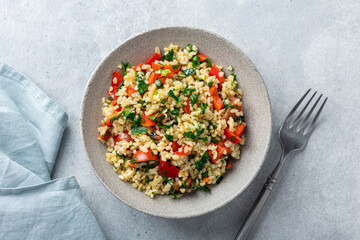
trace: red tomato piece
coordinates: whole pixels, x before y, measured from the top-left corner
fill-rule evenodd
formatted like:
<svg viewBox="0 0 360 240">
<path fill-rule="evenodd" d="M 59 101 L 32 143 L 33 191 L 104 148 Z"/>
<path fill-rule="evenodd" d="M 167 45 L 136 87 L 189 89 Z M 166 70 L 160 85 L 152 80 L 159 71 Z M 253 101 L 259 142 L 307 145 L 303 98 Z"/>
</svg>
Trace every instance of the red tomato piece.
<svg viewBox="0 0 360 240">
<path fill-rule="evenodd" d="M 187 102 L 185 107 L 183 107 L 184 112 L 188 114 L 191 114 L 192 110 L 191 112 L 190 101 L 190 96 L 188 96 Z"/>
<path fill-rule="evenodd" d="M 151 67 L 153 70 L 154 71 L 155 71 L 161 68 L 162 66 L 162 65 L 154 63 L 151 63 Z"/>
<path fill-rule="evenodd" d="M 157 161 L 159 160 L 158 156 L 152 153 L 151 149 L 148 149 L 148 153 L 147 151 L 146 153 L 141 151 L 142 150 L 139 150 L 132 156 L 136 158 L 136 162 L 138 163 L 148 161 Z"/>
<path fill-rule="evenodd" d="M 104 141 L 108 140 L 111 136 L 110 128 L 109 127 L 103 135 L 100 134 L 98 137 L 99 140 Z"/>
<path fill-rule="evenodd" d="M 225 155 L 225 150 L 227 155 L 228 154 L 231 153 L 231 150 L 225 146 L 224 141 L 220 141 L 216 144 L 211 143 L 214 145 L 218 146 L 216 148 L 217 156 L 215 159 L 213 156 L 212 151 L 208 150 L 209 156 L 213 164 L 215 164 L 221 157 Z"/>
<path fill-rule="evenodd" d="M 129 88 L 128 86 L 127 91 L 127 95 L 128 97 L 132 96 L 132 94 L 136 92 L 136 90 L 132 88 Z"/>
<path fill-rule="evenodd" d="M 180 155 L 178 156 L 186 155 L 190 155 L 191 151 L 189 149 L 189 151 L 185 153 L 184 151 L 186 146 L 189 148 L 190 148 L 190 146 L 186 144 L 182 147 L 182 150 L 181 151 L 177 151 L 173 153 L 176 155 Z"/>
<path fill-rule="evenodd" d="M 243 132 L 245 128 L 245 123 L 242 122 L 240 125 L 238 125 L 234 133 L 235 135 L 240 136 Z"/>
<path fill-rule="evenodd" d="M 114 95 L 117 93 L 119 85 L 122 83 L 123 79 L 123 78 L 119 72 L 115 71 L 114 70 L 112 78 L 111 85 L 110 89 L 107 91 L 110 97 L 114 98 L 112 99 L 116 99 L 119 97 Z M 115 84 L 114 82 L 115 80 Z"/>
<path fill-rule="evenodd" d="M 179 170 L 178 168 L 174 166 L 169 162 L 160 161 L 159 166 L 159 174 L 165 177 L 172 178 L 176 178 L 178 176 Z"/>
<path fill-rule="evenodd" d="M 229 130 L 229 127 L 228 127 L 224 129 L 224 133 L 227 139 L 233 143 L 239 143 L 241 142 L 241 138 Z"/>
<path fill-rule="evenodd" d="M 181 146 L 176 142 L 172 142 L 172 145 L 171 146 L 174 153 L 178 151 L 178 150 Z"/>
<path fill-rule="evenodd" d="M 213 99 L 213 105 L 216 110 L 219 111 L 222 109 L 223 105 L 223 103 L 217 92 L 217 90 L 215 85 L 211 86 L 209 90 L 211 95 Z"/>
<path fill-rule="evenodd" d="M 161 78 L 161 74 L 158 74 L 154 72 L 152 72 L 148 80 L 149 84 L 154 84 L 156 79 L 161 79 L 162 83 L 163 85 L 165 82 L 165 78 L 164 80 L 162 79 Z"/>
<path fill-rule="evenodd" d="M 210 76 L 215 76 L 218 80 L 219 82 L 219 86 L 220 90 L 222 88 L 222 84 L 225 82 L 225 78 L 224 77 L 220 77 L 219 74 L 220 70 L 217 68 L 215 64 L 213 64 L 211 69 L 209 73 Z"/>
<path fill-rule="evenodd" d="M 144 64 L 152 64 L 156 60 L 160 61 L 160 59 L 162 55 L 157 53 L 153 54 Z"/>
<path fill-rule="evenodd" d="M 141 123 L 141 125 L 147 127 L 154 126 L 155 124 L 155 122 L 150 119 L 150 118 L 146 116 L 142 116 Z"/>
<path fill-rule="evenodd" d="M 114 145 L 118 142 L 125 140 L 125 141 L 132 142 L 134 141 L 130 135 L 129 136 L 128 131 L 124 131 L 122 135 L 117 135 L 113 137 L 114 141 Z"/>
<path fill-rule="evenodd" d="M 198 53 L 197 56 L 199 57 L 200 61 L 201 62 L 205 61 L 207 58 L 207 56 L 201 53 Z"/>
<path fill-rule="evenodd" d="M 141 71 L 145 71 L 147 70 L 143 70 L 142 67 L 144 64 L 145 63 L 139 63 L 139 64 L 133 67 L 133 70 L 137 71 L 138 66 L 141 70 Z"/>
</svg>

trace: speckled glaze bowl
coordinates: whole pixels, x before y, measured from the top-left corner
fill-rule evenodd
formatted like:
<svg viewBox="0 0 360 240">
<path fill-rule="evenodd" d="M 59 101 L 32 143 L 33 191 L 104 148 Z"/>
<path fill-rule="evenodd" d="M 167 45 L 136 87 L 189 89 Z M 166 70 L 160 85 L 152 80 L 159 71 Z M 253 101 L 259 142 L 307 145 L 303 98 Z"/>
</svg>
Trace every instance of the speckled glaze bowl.
<svg viewBox="0 0 360 240">
<path fill-rule="evenodd" d="M 148 31 L 135 36 L 124 42 L 108 54 L 100 63 L 89 80 L 83 99 L 81 114 L 81 132 L 86 152 L 96 175 L 106 188 L 115 196 L 126 204 L 140 211 L 156 216 L 168 218 L 184 218 L 196 216 L 210 212 L 224 205 L 232 200 L 244 190 L 256 176 L 262 165 L 269 147 L 272 123 L 270 102 L 266 87 L 258 71 L 254 65 L 244 53 L 234 45 L 218 35 L 199 29 L 184 27 L 168 27 Z M 112 74 L 121 61 L 128 62 L 132 65 L 145 61 L 154 51 L 156 45 L 162 49 L 171 43 L 176 44 L 183 48 L 189 43 L 196 45 L 200 51 L 210 58 L 212 62 L 224 67 L 226 76 L 231 73 L 226 71 L 227 66 L 232 65 L 240 86 L 244 93 L 243 100 L 243 107 L 247 124 L 246 133 L 246 142 L 241 154 L 241 161 L 233 161 L 233 168 L 227 171 L 221 184 L 211 186 L 212 193 L 206 193 L 198 190 L 186 195 L 179 199 L 173 199 L 167 196 L 156 196 L 152 199 L 136 189 L 129 183 L 119 179 L 111 164 L 107 163 L 105 155 L 106 151 L 106 146 L 97 140 L 98 134 L 97 129 L 103 117 L 102 110 L 102 98 L 107 96 Z"/>
</svg>

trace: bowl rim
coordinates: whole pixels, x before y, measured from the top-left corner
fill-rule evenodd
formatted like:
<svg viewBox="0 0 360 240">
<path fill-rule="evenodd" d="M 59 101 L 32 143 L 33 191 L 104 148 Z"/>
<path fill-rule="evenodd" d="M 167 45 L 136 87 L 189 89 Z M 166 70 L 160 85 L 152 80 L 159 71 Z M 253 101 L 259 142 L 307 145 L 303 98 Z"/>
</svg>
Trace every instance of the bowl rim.
<svg viewBox="0 0 360 240">
<path fill-rule="evenodd" d="M 101 183 L 115 198 L 119 200 L 126 205 L 139 212 L 147 214 L 153 216 L 168 219 L 179 219 L 192 218 L 204 215 L 210 213 L 223 207 L 232 201 L 239 196 L 246 190 L 256 177 L 263 166 L 265 160 L 269 150 L 271 139 L 273 125 L 272 112 L 272 108 L 268 90 L 262 76 L 255 65 L 247 55 L 238 47 L 233 43 L 221 36 L 213 32 L 199 28 L 186 26 L 168 26 L 166 27 L 162 27 L 154 28 L 147 30 L 135 34 L 123 41 L 111 50 L 107 54 L 99 63 L 93 71 L 87 83 L 85 90 L 83 94 L 80 113 L 80 133 L 81 137 L 82 145 L 84 149 L 89 163 L 93 172 L 97 178 Z M 173 30 L 175 29 L 190 30 L 194 30 L 203 32 L 210 35 L 214 36 L 220 39 L 243 54 L 253 66 L 253 70 L 260 76 L 261 82 L 264 86 L 267 104 L 268 107 L 270 120 L 269 125 L 268 139 L 266 143 L 266 149 L 262 157 L 261 163 L 255 173 L 243 186 L 237 193 L 227 199 L 217 206 L 208 210 L 202 212 L 192 213 L 187 215 L 179 216 L 167 216 L 163 214 L 155 214 L 144 209 L 140 210 L 132 206 L 128 203 L 124 201 L 110 188 L 107 185 L 100 175 L 97 172 L 90 158 L 88 150 L 85 143 L 84 134 L 83 120 L 85 111 L 84 107 L 85 103 L 85 98 L 88 94 L 90 86 L 100 66 L 109 58 L 111 54 L 123 45 L 142 35 L 146 34 L 153 31 Z"/>
</svg>

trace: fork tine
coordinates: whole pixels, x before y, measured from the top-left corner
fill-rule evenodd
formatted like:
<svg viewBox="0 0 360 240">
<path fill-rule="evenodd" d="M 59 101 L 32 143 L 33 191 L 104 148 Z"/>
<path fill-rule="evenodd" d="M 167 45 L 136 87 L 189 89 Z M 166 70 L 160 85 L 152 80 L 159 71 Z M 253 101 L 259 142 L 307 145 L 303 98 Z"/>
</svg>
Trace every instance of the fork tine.
<svg viewBox="0 0 360 240">
<path fill-rule="evenodd" d="M 301 117 L 304 113 L 306 109 L 309 105 L 317 93 L 317 91 L 315 91 L 315 92 L 311 97 L 310 99 L 303 108 L 302 110 L 294 121 L 292 125 L 295 126 L 300 122 L 301 118 Z"/>
<path fill-rule="evenodd" d="M 290 120 L 290 119 L 299 106 L 310 91 L 312 89 L 310 88 L 302 97 L 296 104 L 292 109 L 286 118 L 284 122 L 284 123 L 288 123 Z"/>
<path fill-rule="evenodd" d="M 323 94 L 321 94 L 318 99 L 317 99 L 315 103 L 306 116 L 301 123 L 300 125 L 299 123 L 299 129 L 305 130 L 303 129 L 305 128 L 309 118 L 320 100 Z"/>
<path fill-rule="evenodd" d="M 306 134 L 304 135 L 310 135 L 314 128 L 317 120 L 319 117 L 322 111 L 322 110 L 326 103 L 328 98 L 326 96 L 326 98 L 322 104 L 320 108 L 312 121 L 308 130 Z"/>
</svg>

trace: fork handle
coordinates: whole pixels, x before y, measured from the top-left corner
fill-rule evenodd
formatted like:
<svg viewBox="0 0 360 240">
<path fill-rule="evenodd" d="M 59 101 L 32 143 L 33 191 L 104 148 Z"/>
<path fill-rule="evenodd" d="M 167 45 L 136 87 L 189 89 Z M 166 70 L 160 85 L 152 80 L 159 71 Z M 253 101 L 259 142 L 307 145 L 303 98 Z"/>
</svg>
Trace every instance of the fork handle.
<svg viewBox="0 0 360 240">
<path fill-rule="evenodd" d="M 270 175 L 267 180 L 252 207 L 245 220 L 235 238 L 235 240 L 245 240 L 250 232 L 254 224 L 270 193 L 275 182 L 276 182 L 276 178 L 271 175 Z"/>
</svg>

